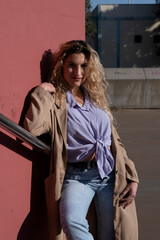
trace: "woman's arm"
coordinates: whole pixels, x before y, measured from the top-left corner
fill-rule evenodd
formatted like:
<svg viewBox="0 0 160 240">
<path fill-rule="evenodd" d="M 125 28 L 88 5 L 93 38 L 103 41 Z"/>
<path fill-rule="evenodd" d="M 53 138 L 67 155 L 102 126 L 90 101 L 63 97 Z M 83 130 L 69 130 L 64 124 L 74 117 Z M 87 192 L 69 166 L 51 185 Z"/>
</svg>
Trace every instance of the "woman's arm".
<svg viewBox="0 0 160 240">
<path fill-rule="evenodd" d="M 30 132 L 35 136 L 39 136 L 44 133 L 52 131 L 51 130 L 51 111 L 50 111 L 54 106 L 54 97 L 50 94 L 55 92 L 55 89 L 52 84 L 47 83 L 43 83 L 37 87 L 31 95 L 31 103 L 28 111 L 25 117 L 24 123 L 23 124 L 24 128 Z"/>
</svg>

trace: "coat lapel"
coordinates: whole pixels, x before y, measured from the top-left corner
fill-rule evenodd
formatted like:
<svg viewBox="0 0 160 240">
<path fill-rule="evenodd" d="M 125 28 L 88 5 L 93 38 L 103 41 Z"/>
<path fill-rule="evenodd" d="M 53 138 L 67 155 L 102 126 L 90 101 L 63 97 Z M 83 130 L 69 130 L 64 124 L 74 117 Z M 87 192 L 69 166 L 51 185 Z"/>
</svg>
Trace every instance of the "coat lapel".
<svg viewBox="0 0 160 240">
<path fill-rule="evenodd" d="M 56 107 L 55 109 L 55 113 L 59 127 L 64 141 L 65 146 L 66 148 L 67 142 L 67 108 L 65 99 L 60 107 L 60 102 L 57 97 L 55 100 Z"/>
</svg>

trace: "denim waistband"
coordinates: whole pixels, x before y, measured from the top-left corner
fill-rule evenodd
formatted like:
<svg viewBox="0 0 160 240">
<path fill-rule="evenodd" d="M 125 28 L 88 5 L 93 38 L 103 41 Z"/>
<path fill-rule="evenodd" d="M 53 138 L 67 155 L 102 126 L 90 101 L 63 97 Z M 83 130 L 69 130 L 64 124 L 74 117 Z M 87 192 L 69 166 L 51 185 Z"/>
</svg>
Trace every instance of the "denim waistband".
<svg viewBox="0 0 160 240">
<path fill-rule="evenodd" d="M 86 162 L 69 162 L 67 163 L 68 165 L 73 167 L 76 168 L 83 169 L 87 169 L 87 170 L 92 168 L 96 166 L 97 166 L 97 165 L 96 161 L 90 161 Z"/>
</svg>

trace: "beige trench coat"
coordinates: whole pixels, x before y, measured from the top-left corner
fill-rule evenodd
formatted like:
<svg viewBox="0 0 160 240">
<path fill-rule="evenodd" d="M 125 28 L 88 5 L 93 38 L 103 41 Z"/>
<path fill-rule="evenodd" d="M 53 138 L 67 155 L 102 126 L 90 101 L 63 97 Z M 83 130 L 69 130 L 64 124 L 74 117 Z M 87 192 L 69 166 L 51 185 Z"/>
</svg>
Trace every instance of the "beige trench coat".
<svg viewBox="0 0 160 240">
<path fill-rule="evenodd" d="M 50 168 L 50 175 L 45 181 L 46 197 L 46 201 L 48 212 L 48 220 L 50 240 L 66 240 L 65 236 L 61 228 L 59 218 L 59 208 L 58 208 L 61 195 L 61 191 L 67 163 L 66 138 L 67 140 L 67 115 L 66 102 L 60 107 L 59 101 L 48 92 L 38 86 L 31 95 L 32 99 L 30 107 L 25 117 L 24 123 L 24 127 L 35 136 L 38 136 L 49 131 L 52 137 L 52 145 L 53 147 L 51 155 Z M 119 206 L 119 194 L 123 191 L 127 184 L 127 180 L 135 181 L 138 182 L 138 176 L 133 162 L 128 157 L 114 126 L 112 126 L 112 142 L 111 149 L 115 162 L 115 184 L 113 205 L 114 209 L 114 216 L 115 238 L 117 240 L 138 240 L 138 235 L 137 218 L 135 204 L 134 202 L 125 209 Z M 94 236 L 95 225 L 94 208 L 93 203 L 89 211 L 88 218 L 90 229 Z"/>
</svg>

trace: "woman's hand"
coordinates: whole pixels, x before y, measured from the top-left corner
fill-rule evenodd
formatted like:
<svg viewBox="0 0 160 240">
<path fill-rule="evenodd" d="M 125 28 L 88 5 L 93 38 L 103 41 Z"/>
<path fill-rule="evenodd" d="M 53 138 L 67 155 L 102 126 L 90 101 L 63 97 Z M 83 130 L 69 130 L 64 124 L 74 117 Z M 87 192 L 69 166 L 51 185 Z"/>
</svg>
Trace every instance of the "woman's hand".
<svg viewBox="0 0 160 240">
<path fill-rule="evenodd" d="M 134 200 L 135 199 L 138 187 L 138 183 L 136 182 L 130 181 L 127 185 L 126 187 L 120 195 L 119 206 L 122 206 L 124 208 L 128 207 Z"/>
<path fill-rule="evenodd" d="M 39 85 L 39 87 L 40 87 L 52 94 L 56 92 L 55 88 L 51 83 L 45 82 Z"/>
</svg>

